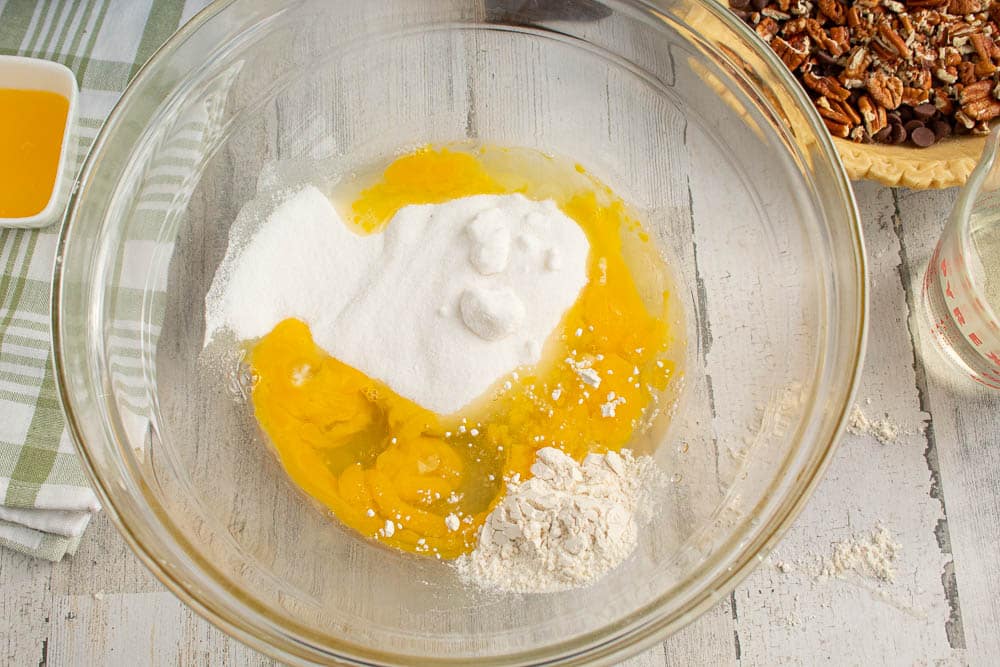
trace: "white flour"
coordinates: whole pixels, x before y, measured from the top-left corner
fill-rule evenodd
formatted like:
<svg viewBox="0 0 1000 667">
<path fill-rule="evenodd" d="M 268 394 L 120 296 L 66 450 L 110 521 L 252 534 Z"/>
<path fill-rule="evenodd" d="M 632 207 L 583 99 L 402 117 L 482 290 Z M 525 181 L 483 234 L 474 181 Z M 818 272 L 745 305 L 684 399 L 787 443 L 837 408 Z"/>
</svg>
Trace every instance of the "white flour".
<svg viewBox="0 0 1000 667">
<path fill-rule="evenodd" d="M 519 195 L 477 195 L 440 204 L 407 206 L 396 214 L 382 233 L 359 236 L 346 227 L 327 197 L 309 185 L 286 199 L 247 241 L 237 227 L 206 299 L 206 343 L 219 331 L 229 330 L 241 341 L 262 337 L 285 318 L 294 317 L 307 323 L 317 344 L 337 359 L 390 386 L 394 391 L 441 415 L 455 412 L 488 390 L 495 381 L 520 365 L 538 363 L 543 344 L 585 284 L 589 244 L 582 230 L 551 201 L 536 202 Z"/>
<path fill-rule="evenodd" d="M 900 432 L 900 427 L 887 416 L 877 419 L 871 419 L 863 412 L 859 406 L 855 404 L 850 415 L 847 429 L 851 433 L 857 435 L 870 435 L 883 445 L 889 444 L 896 441 Z"/>
<path fill-rule="evenodd" d="M 773 556 L 768 560 L 782 575 L 796 572 L 811 575 L 814 581 L 818 581 L 830 578 L 846 578 L 850 575 L 883 583 L 893 583 L 895 579 L 895 567 L 902 551 L 902 545 L 897 542 L 891 532 L 879 522 L 871 530 L 853 534 L 833 544 L 829 556 L 812 552 L 808 557 L 798 560 L 795 565 L 786 560 Z"/>
<path fill-rule="evenodd" d="M 881 525 L 877 525 L 868 535 L 854 535 L 835 544 L 831 555 L 824 565 L 820 575 L 827 576 L 843 576 L 849 572 L 887 582 L 893 582 L 895 577 L 895 563 L 902 548 L 889 531 Z"/>
<path fill-rule="evenodd" d="M 466 582 L 490 591 L 522 593 L 547 593 L 590 585 L 622 563 L 634 550 L 640 525 L 648 521 L 658 493 L 664 486 L 663 474 L 650 457 L 635 458 L 628 452 L 590 455 L 580 464 L 556 448 L 539 449 L 531 471 L 534 476 L 526 482 L 512 481 L 503 500 L 488 516 L 482 528 L 476 550 L 455 561 L 459 574 Z"/>
</svg>

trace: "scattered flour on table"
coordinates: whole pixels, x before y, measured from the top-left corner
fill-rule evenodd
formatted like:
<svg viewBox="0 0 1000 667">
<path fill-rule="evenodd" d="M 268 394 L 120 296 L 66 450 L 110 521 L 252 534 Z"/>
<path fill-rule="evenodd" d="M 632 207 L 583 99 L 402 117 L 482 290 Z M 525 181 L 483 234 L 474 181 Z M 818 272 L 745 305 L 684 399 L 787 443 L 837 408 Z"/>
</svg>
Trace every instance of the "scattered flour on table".
<svg viewBox="0 0 1000 667">
<path fill-rule="evenodd" d="M 808 575 L 817 581 L 833 577 L 840 578 L 852 574 L 886 583 L 893 583 L 895 578 L 895 567 L 903 547 L 894 538 L 891 532 L 880 523 L 876 523 L 875 527 L 869 531 L 853 534 L 833 544 L 828 554 L 813 554 L 793 562 L 772 554 L 768 559 L 769 565 L 782 574 L 798 573 Z"/>
<path fill-rule="evenodd" d="M 206 298 L 206 341 L 227 330 L 243 341 L 266 336 L 280 321 L 294 316 L 308 324 L 316 343 L 335 358 L 384 383 L 401 395 L 439 414 L 452 414 L 488 390 L 497 379 L 521 365 L 538 363 L 544 342 L 586 284 L 589 244 L 583 230 L 551 201 L 532 201 L 520 195 L 475 195 L 432 205 L 414 205 L 401 208 L 381 232 L 363 236 L 350 230 L 330 202 L 316 187 L 308 186 L 286 197 L 260 225 L 234 224 L 227 252 Z"/>
<path fill-rule="evenodd" d="M 870 419 L 859 406 L 855 405 L 852 410 L 847 427 L 849 432 L 856 435 L 870 435 L 884 445 L 895 442 L 901 431 L 900 426 L 891 420 L 887 415 L 878 419 Z"/>
<path fill-rule="evenodd" d="M 511 480 L 505 497 L 486 519 L 473 552 L 458 559 L 455 564 L 463 581 L 489 591 L 521 593 L 548 593 L 590 585 L 625 561 L 636 547 L 638 532 L 651 518 L 652 512 L 665 485 L 664 474 L 650 457 L 635 457 L 629 452 L 588 455 L 581 465 L 558 449 L 547 447 L 539 450 L 531 470 L 533 477 L 526 481 Z"/>
<path fill-rule="evenodd" d="M 894 565 L 902 549 L 901 545 L 897 543 L 890 532 L 883 525 L 877 525 L 869 534 L 851 536 L 835 544 L 831 554 L 824 564 L 821 575 L 828 576 L 842 576 L 848 572 L 890 583 L 896 578 Z"/>
</svg>

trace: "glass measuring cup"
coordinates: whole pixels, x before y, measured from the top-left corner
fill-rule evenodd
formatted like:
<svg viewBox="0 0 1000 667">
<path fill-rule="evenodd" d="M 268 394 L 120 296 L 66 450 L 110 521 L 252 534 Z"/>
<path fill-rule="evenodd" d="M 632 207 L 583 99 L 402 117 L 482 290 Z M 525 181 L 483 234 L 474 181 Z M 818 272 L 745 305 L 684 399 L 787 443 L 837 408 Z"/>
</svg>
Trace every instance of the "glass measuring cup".
<svg viewBox="0 0 1000 667">
<path fill-rule="evenodd" d="M 1000 146 L 1000 127 L 989 134 L 979 163 L 960 193 L 925 273 L 922 292 L 925 314 L 928 318 L 933 339 L 949 360 L 976 381 L 991 388 L 1000 389 L 1000 291 L 1000 163 L 997 159 Z"/>
</svg>

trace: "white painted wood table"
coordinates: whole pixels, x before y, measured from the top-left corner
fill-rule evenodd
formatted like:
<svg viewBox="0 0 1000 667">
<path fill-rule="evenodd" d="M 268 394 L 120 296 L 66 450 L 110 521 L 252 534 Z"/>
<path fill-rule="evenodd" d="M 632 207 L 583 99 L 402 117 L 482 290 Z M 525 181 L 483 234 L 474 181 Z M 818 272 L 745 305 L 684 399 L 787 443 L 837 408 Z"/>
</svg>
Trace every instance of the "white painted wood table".
<svg viewBox="0 0 1000 667">
<path fill-rule="evenodd" d="M 919 279 L 956 192 L 914 192 L 856 183 L 870 261 L 872 296 L 869 347 L 858 403 L 870 417 L 887 417 L 902 428 L 896 440 L 883 444 L 868 435 L 846 434 L 817 492 L 777 550 L 730 597 L 666 642 L 630 661 L 630 665 L 917 664 L 995 664 L 1000 651 L 1000 568 L 996 563 L 1000 537 L 1000 396 L 952 374 L 940 374 L 941 361 L 927 344 L 919 312 Z M 89 529 L 76 556 L 54 565 L 0 549 L 0 663 L 15 665 L 66 665 L 271 664 L 269 660 L 224 635 L 181 604 L 141 566 L 103 515 Z M 868 577 L 817 577 L 815 561 L 846 536 L 869 531 L 880 522 L 902 546 L 893 583 L 875 585 Z"/>
</svg>

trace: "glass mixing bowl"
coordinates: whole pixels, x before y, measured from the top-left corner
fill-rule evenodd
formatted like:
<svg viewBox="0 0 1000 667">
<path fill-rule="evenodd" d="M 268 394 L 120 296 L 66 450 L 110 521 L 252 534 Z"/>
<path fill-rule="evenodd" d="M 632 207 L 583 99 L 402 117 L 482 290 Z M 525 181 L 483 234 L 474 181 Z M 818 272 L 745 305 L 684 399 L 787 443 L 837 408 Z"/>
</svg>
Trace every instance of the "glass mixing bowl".
<svg viewBox="0 0 1000 667">
<path fill-rule="evenodd" d="M 866 286 L 857 211 L 844 172 L 819 117 L 777 58 L 743 25 L 709 0 L 515 2 L 451 0 L 339 1 L 233 0 L 212 5 L 174 36 L 138 75 L 107 122 L 89 157 L 62 233 L 53 298 L 54 341 L 58 380 L 72 432 L 106 510 L 137 554 L 178 597 L 231 635 L 282 660 L 425 664 L 515 664 L 617 660 L 659 641 L 725 596 L 774 544 L 805 501 L 834 446 L 858 377 L 864 337 Z M 668 500 L 629 562 L 590 588 L 542 596 L 489 596 L 463 587 L 448 564 L 389 551 L 350 535 L 293 488 L 259 434 L 232 368 L 214 367 L 203 360 L 204 296 L 227 245 L 227 232 L 242 205 L 263 188 L 349 172 L 413 145 L 466 139 L 551 151 L 582 163 L 634 206 L 674 269 L 689 332 L 683 396 L 654 456 L 672 478 Z"/>
</svg>

